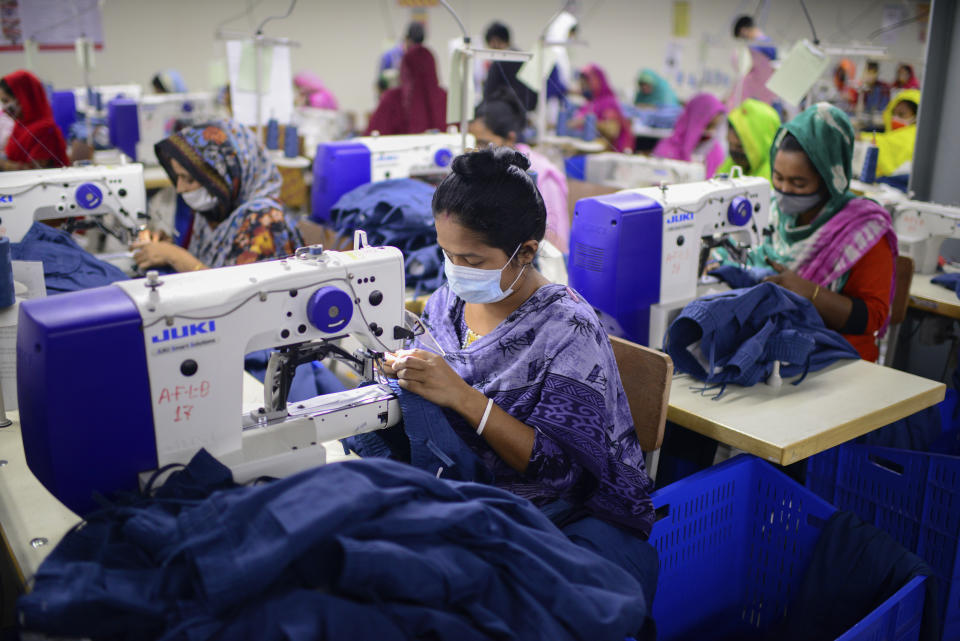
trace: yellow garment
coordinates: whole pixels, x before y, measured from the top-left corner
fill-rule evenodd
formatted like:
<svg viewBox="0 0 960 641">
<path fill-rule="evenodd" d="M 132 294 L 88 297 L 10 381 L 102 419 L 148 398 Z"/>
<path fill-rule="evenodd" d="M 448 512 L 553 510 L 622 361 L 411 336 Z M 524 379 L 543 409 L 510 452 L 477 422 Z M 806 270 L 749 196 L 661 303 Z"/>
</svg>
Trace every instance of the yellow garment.
<svg viewBox="0 0 960 641">
<path fill-rule="evenodd" d="M 899 102 L 906 100 L 913 102 L 919 106 L 920 96 L 920 90 L 910 89 L 902 91 L 891 99 L 883 113 L 885 132 L 876 135 L 876 143 L 878 148 L 877 177 L 892 175 L 898 168 L 906 162 L 912 160 L 914 153 L 916 134 L 916 123 L 892 130 L 892 117 L 894 109 Z M 866 140 L 872 140 L 873 134 L 862 134 L 862 138 Z"/>
<path fill-rule="evenodd" d="M 744 174 L 752 176 L 761 177 L 771 180 L 770 149 L 781 123 L 780 117 L 775 109 L 764 102 L 754 99 L 747 99 L 729 113 L 728 118 L 741 142 L 750 165 L 749 169 L 744 168 Z M 717 173 L 729 173 L 734 164 L 733 159 L 728 155 L 725 162 L 718 168 Z"/>
<path fill-rule="evenodd" d="M 472 330 L 468 326 L 465 338 L 463 342 L 462 349 L 466 349 L 468 347 L 473 343 L 483 337 Z"/>
</svg>

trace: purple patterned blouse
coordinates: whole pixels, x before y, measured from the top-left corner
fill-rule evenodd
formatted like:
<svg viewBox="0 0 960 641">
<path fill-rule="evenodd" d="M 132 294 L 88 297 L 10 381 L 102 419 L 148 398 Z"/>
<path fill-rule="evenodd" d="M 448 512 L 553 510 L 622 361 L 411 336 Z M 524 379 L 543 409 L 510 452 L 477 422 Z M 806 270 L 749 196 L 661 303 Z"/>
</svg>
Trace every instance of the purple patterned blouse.
<svg viewBox="0 0 960 641">
<path fill-rule="evenodd" d="M 466 326 L 463 319 L 464 303 L 445 284 L 428 300 L 422 319 L 446 354 L 446 360 L 467 383 L 495 400 L 498 406 L 536 431 L 532 454 L 525 474 L 514 470 L 458 415 L 448 412 L 452 427 L 491 470 L 495 484 L 541 506 L 561 499 L 582 507 L 599 518 L 648 536 L 654 516 L 650 495 L 652 484 L 644 469 L 643 458 L 610 343 L 591 307 L 574 290 L 553 283 L 539 289 L 496 329 L 461 350 Z M 431 341 L 420 338 L 415 346 L 436 352 Z"/>
</svg>

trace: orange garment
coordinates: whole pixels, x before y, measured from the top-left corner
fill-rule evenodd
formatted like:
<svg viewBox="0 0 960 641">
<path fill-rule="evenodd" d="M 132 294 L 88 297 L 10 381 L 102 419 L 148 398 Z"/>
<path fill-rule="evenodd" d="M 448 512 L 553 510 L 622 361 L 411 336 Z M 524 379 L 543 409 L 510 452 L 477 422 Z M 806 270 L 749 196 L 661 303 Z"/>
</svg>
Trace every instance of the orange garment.
<svg viewBox="0 0 960 641">
<path fill-rule="evenodd" d="M 868 320 L 865 332 L 861 334 L 844 336 L 853 346 L 864 360 L 875 362 L 880 355 L 875 334 L 883 325 L 890 313 L 889 305 L 894 269 L 894 259 L 893 252 L 887 240 L 883 239 L 867 252 L 850 270 L 848 280 L 840 293 L 851 298 L 858 298 L 864 301 L 868 312 Z"/>
</svg>

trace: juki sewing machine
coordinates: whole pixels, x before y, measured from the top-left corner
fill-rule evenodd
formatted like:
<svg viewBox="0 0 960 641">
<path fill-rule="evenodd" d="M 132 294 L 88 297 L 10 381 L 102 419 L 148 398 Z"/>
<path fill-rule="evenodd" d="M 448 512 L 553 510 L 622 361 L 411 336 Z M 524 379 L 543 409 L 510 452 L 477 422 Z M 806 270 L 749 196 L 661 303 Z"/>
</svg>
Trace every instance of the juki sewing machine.
<svg viewBox="0 0 960 641">
<path fill-rule="evenodd" d="M 662 183 L 670 184 L 703 181 L 705 177 L 705 167 L 703 163 L 682 161 L 644 156 L 609 152 L 584 156 L 584 178 L 587 182 L 614 186 L 627 189 L 658 185 Z"/>
<path fill-rule="evenodd" d="M 758 244 L 768 223 L 771 198 L 770 183 L 763 178 L 745 177 L 736 166 L 730 176 L 719 176 L 709 181 L 623 191 L 577 201 L 572 227 L 568 270 L 570 284 L 601 312 L 609 331 L 639 343 L 660 348 L 669 324 L 684 306 L 698 295 L 698 285 L 711 249 L 723 246 L 735 257 L 743 258 L 749 245 Z"/>
<path fill-rule="evenodd" d="M 10 172 L 0 172 L 0 234 L 9 237 L 11 242 L 20 242 L 35 221 L 69 219 L 64 226 L 70 230 L 96 226 L 129 243 L 148 221 L 142 164 L 127 164 L 116 166 L 85 166 Z"/>
<path fill-rule="evenodd" d="M 894 227 L 899 243 L 899 253 L 914 259 L 916 274 L 932 274 L 936 272 L 942 243 L 946 238 L 960 238 L 960 207 L 911 200 L 896 203 L 888 207 L 892 215 Z"/>
<path fill-rule="evenodd" d="M 150 95 L 135 99 L 117 98 L 107 105 L 107 121 L 110 143 L 133 160 L 150 165 L 158 164 L 154 148 L 155 144 L 173 133 L 177 122 L 192 124 L 213 116 L 216 106 L 215 97 L 210 93 L 186 93 L 182 94 Z"/>
<path fill-rule="evenodd" d="M 30 469 L 55 497 L 80 514 L 92 507 L 91 493 L 134 489 L 156 470 L 175 463 L 185 463 L 202 447 L 230 467 L 237 483 L 265 476 L 285 476 L 326 462 L 322 442 L 396 425 L 400 417 L 399 403 L 387 385 L 377 384 L 287 404 L 286 389 L 298 364 L 333 355 L 351 364 L 368 381 L 375 380 L 374 364 L 414 334 L 405 326 L 403 255 L 394 247 L 367 247 L 364 232 L 357 232 L 354 252 L 325 251 L 318 245 L 303 248 L 287 259 L 173 275 L 120 282 L 109 286 L 28 301 L 21 305 L 17 355 L 18 396 L 25 453 Z M 244 414 L 242 406 L 243 356 L 255 350 L 278 347 L 268 366 L 263 405 Z M 346 354 L 334 341 L 351 334 L 363 345 L 356 354 Z"/>
<path fill-rule="evenodd" d="M 317 222 L 322 223 L 329 219 L 329 211 L 341 196 L 361 185 L 390 179 L 416 177 L 441 177 L 448 173 L 453 157 L 463 152 L 460 133 L 435 133 L 429 134 L 362 137 L 346 141 L 338 141 L 320 144 L 317 148 L 313 166 L 314 178 L 312 189 L 312 218 Z M 476 145 L 473 136 L 468 135 L 468 148 Z"/>
</svg>

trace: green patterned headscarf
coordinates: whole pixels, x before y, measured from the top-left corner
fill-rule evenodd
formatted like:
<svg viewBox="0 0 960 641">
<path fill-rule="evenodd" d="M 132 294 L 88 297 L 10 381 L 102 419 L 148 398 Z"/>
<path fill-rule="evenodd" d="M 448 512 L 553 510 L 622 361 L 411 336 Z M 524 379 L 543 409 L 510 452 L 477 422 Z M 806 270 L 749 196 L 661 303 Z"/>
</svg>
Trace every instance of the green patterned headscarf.
<svg viewBox="0 0 960 641">
<path fill-rule="evenodd" d="M 837 107 L 825 102 L 820 102 L 808 108 L 779 128 L 770 152 L 770 162 L 773 167 L 778 150 L 787 133 L 793 134 L 817 171 L 829 192 L 829 198 L 821 211 L 811 224 L 796 229 L 793 217 L 783 215 L 773 203 L 780 237 L 788 246 L 807 238 L 839 212 L 855 196 L 849 189 L 852 172 L 851 167 L 855 136 L 854 129 L 845 113 Z"/>
</svg>

